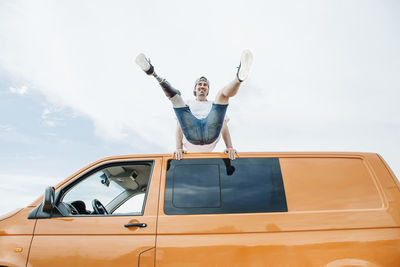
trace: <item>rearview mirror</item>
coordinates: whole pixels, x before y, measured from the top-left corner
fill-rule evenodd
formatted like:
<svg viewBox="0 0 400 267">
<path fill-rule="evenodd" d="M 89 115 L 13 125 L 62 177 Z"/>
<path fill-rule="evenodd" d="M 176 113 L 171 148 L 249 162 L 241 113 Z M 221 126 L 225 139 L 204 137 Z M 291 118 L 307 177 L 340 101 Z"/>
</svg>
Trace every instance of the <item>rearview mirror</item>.
<svg viewBox="0 0 400 267">
<path fill-rule="evenodd" d="M 54 187 L 50 186 L 45 189 L 44 199 L 43 200 L 42 211 L 47 213 L 51 213 L 54 207 L 55 195 L 55 191 Z"/>
</svg>

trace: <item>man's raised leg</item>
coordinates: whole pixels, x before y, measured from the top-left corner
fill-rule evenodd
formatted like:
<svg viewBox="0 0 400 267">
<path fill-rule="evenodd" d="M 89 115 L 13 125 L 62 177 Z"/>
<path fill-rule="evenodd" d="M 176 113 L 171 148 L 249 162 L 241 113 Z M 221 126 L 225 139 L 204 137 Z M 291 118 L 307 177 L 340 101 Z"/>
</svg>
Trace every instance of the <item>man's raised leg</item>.
<svg viewBox="0 0 400 267">
<path fill-rule="evenodd" d="M 235 78 L 236 79 L 232 81 L 227 85 L 223 88 L 219 90 L 216 96 L 214 103 L 217 104 L 228 104 L 229 102 L 229 98 L 235 95 L 236 95 L 241 83 Z"/>
<path fill-rule="evenodd" d="M 245 50 L 242 52 L 240 64 L 237 71 L 236 78 L 226 86 L 224 88 L 220 89 L 216 96 L 214 103 L 219 104 L 228 104 L 229 102 L 229 98 L 233 96 L 237 93 L 241 83 L 242 82 L 246 79 L 247 79 L 253 59 L 253 57 L 252 53 L 248 50 Z"/>
<path fill-rule="evenodd" d="M 154 70 L 154 66 L 149 62 L 151 61 L 147 59 L 144 54 L 140 53 L 136 58 L 136 62 L 142 69 L 145 73 L 152 76 L 156 78 L 164 92 L 166 96 L 170 99 L 172 103 L 174 108 L 184 107 L 186 106 L 181 96 L 180 95 L 180 91 L 172 87 L 170 83 L 165 79 L 157 75 Z"/>
</svg>

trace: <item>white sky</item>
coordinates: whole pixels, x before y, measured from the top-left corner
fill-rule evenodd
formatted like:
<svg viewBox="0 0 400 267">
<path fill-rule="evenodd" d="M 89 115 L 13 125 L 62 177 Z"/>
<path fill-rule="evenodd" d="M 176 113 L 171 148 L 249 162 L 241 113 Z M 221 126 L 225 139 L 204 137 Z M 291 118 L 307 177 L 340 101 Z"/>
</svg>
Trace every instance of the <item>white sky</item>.
<svg viewBox="0 0 400 267">
<path fill-rule="evenodd" d="M 397 152 L 400 147 L 400 109 L 398 103 L 400 96 L 400 1 L 394 1 L 200 1 L 31 1 L 0 1 L 0 103 L 5 107 L 0 114 L 1 174 L 0 198 L 10 200 L 7 205 L 0 204 L 0 213 L 25 205 L 40 195 L 46 185 L 55 184 L 73 172 L 101 156 L 123 154 L 171 152 L 174 148 L 175 121 L 171 107 L 154 80 L 146 76 L 134 63 L 135 56 L 142 51 L 150 57 L 158 73 L 166 78 L 188 98 L 192 97 L 193 80 L 205 74 L 211 82 L 211 100 L 217 90 L 233 79 L 242 49 L 249 48 L 255 56 L 251 74 L 229 106 L 230 130 L 234 146 L 240 151 L 360 151 L 381 153 L 398 177 L 400 173 L 400 159 Z M 222 140 L 215 151 L 222 151 L 224 147 Z"/>
</svg>

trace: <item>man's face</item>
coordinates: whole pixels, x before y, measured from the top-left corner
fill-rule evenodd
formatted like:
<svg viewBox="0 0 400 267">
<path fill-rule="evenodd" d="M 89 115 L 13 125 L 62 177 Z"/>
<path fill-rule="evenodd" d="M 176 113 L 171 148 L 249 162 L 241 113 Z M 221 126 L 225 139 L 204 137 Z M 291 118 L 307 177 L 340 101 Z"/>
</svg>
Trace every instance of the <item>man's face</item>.
<svg viewBox="0 0 400 267">
<path fill-rule="evenodd" d="M 206 100 L 207 94 L 208 96 L 209 87 L 207 82 L 203 81 L 199 81 L 196 86 L 195 89 L 196 94 L 196 98 L 199 100 Z"/>
</svg>

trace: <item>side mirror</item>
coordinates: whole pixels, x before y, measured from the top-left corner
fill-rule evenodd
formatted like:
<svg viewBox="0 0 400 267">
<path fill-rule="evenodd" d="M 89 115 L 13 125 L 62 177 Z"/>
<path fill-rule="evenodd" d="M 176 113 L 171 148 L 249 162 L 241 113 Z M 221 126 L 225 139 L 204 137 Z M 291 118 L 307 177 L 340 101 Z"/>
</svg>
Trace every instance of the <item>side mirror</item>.
<svg viewBox="0 0 400 267">
<path fill-rule="evenodd" d="M 50 186 L 45 189 L 44 199 L 43 200 L 42 211 L 46 213 L 51 213 L 54 207 L 55 195 L 55 191 L 54 187 Z"/>
</svg>

